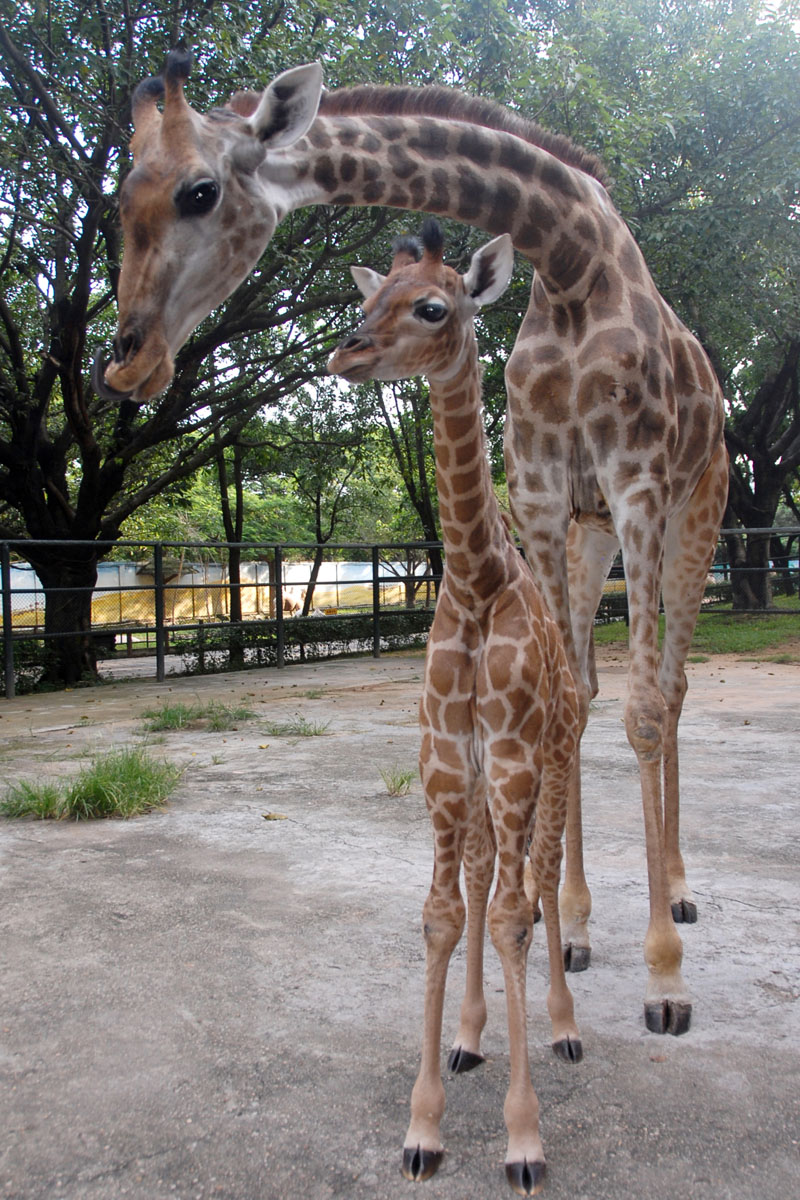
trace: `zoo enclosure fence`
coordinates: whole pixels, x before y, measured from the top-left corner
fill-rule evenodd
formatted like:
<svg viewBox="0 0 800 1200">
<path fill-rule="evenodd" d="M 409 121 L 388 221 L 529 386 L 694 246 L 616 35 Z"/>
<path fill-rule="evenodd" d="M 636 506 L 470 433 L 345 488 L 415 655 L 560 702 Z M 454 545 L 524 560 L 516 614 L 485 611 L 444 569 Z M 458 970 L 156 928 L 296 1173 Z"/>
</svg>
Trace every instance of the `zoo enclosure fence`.
<svg viewBox="0 0 800 1200">
<path fill-rule="evenodd" d="M 361 543 L 307 543 L 28 542 L 0 541 L 0 582 L 2 586 L 2 666 L 5 697 L 12 697 L 20 684 L 34 684 L 48 650 L 58 638 L 86 637 L 98 658 L 107 662 L 150 658 L 157 681 L 165 679 L 167 656 L 181 656 L 187 673 L 267 665 L 283 668 L 288 662 L 360 651 L 378 657 L 383 649 L 424 643 L 432 620 L 440 575 L 433 569 L 432 554 L 441 555 L 441 542 L 415 542 L 368 545 Z M 96 584 L 88 588 L 45 588 L 21 554 L 35 546 L 40 552 L 50 546 L 114 555 L 98 563 Z M 729 562 L 726 535 L 781 535 L 787 547 L 800 542 L 800 526 L 771 529 L 723 530 L 709 577 L 701 615 L 730 602 L 735 568 Z M 60 592 L 73 594 L 86 591 L 88 619 L 84 631 L 50 631 L 46 618 L 46 602 L 57 603 Z M 627 599 L 622 561 L 618 556 L 604 590 L 596 621 L 627 620 Z M 800 571 L 796 549 L 765 568 L 789 596 L 800 594 Z M 230 553 L 240 555 L 239 582 L 231 582 Z M 783 607 L 781 613 L 799 615 L 800 608 Z M 231 609 L 240 611 L 242 619 L 232 620 Z"/>
</svg>

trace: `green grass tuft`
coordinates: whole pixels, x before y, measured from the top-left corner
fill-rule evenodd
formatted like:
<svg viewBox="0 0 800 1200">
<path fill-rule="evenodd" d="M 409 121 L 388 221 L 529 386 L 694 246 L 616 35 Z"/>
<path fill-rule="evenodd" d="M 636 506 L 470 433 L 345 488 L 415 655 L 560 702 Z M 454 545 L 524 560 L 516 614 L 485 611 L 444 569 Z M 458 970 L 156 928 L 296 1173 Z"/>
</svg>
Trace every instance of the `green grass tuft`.
<svg viewBox="0 0 800 1200">
<path fill-rule="evenodd" d="M 35 784 L 24 781 L 10 786 L 5 796 L 0 802 L 0 814 L 9 818 L 29 817 L 39 820 L 59 818 L 63 800 L 59 787 L 55 784 L 46 782 Z"/>
<path fill-rule="evenodd" d="M 149 732 L 174 731 L 189 728 L 204 728 L 214 732 L 220 732 L 236 728 L 239 723 L 253 718 L 256 714 L 252 710 L 240 705 L 226 705 L 214 700 L 206 704 L 167 703 L 158 709 L 144 711 L 145 727 Z"/>
<path fill-rule="evenodd" d="M 396 766 L 386 769 L 380 769 L 380 774 L 389 795 L 395 797 L 407 795 L 413 782 L 417 776 L 417 769 L 405 770 Z"/>
<path fill-rule="evenodd" d="M 297 716 L 287 722 L 269 722 L 264 726 L 267 735 L 279 737 L 284 736 L 306 737 L 323 735 L 327 731 L 329 723 L 311 722 L 301 716 Z"/>
<path fill-rule="evenodd" d="M 181 768 L 153 760 L 142 746 L 112 751 L 91 763 L 70 783 L 59 784 L 51 782 L 35 784 L 24 781 L 11 787 L 0 804 L 0 814 L 9 817 L 31 817 L 35 819 L 61 819 L 82 820 L 106 818 L 130 818 L 163 806 L 182 775 Z"/>
</svg>

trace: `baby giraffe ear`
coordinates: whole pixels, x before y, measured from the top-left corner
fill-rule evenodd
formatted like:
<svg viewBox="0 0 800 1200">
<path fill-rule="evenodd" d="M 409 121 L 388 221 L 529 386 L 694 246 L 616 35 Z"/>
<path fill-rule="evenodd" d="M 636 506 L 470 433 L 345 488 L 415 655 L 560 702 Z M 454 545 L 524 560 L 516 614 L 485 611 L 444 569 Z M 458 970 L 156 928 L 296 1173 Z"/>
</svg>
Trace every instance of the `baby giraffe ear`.
<svg viewBox="0 0 800 1200">
<path fill-rule="evenodd" d="M 466 291 L 478 307 L 491 303 L 499 297 L 506 289 L 513 273 L 514 257 L 513 243 L 509 234 L 503 234 L 475 252 L 468 270 L 463 278 Z"/>
<path fill-rule="evenodd" d="M 317 62 L 293 68 L 282 73 L 266 88 L 250 121 L 251 128 L 258 139 L 272 148 L 283 148 L 294 144 L 308 131 L 317 114 L 323 80 L 321 64 Z"/>
<path fill-rule="evenodd" d="M 351 274 L 355 282 L 365 299 L 369 299 L 373 295 L 383 286 L 386 276 L 380 274 L 369 268 L 350 265 Z"/>
</svg>

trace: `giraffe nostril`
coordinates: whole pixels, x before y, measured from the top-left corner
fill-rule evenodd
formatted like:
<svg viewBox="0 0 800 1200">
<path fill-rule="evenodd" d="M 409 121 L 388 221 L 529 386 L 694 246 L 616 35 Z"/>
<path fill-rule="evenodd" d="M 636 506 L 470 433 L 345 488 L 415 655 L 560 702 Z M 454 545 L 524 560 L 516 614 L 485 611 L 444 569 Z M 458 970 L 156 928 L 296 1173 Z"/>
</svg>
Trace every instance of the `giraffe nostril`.
<svg viewBox="0 0 800 1200">
<path fill-rule="evenodd" d="M 139 330 L 135 329 L 123 335 L 118 334 L 114 339 L 113 348 L 114 361 L 118 363 L 122 363 L 129 357 L 135 355 L 142 345 L 142 337 Z"/>
<path fill-rule="evenodd" d="M 342 342 L 339 347 L 340 350 L 347 351 L 354 351 L 368 348 L 372 343 L 370 338 L 360 334 L 356 333 Z"/>
</svg>

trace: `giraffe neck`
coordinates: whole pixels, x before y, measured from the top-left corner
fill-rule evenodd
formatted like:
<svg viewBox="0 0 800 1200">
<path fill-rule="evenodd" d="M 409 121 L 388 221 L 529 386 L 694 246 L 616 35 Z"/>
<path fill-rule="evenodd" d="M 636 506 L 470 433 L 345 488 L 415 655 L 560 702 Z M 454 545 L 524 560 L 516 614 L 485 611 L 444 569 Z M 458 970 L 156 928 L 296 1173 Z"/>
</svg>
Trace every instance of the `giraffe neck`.
<svg viewBox="0 0 800 1200">
<path fill-rule="evenodd" d="M 430 379 L 430 399 L 434 422 L 434 440 L 439 511 L 448 585 L 462 602 L 474 607 L 495 595 L 505 576 L 509 542 L 507 530 L 492 485 L 482 413 L 481 374 L 474 338 L 464 363 L 456 375 L 446 381 Z"/>
<path fill-rule="evenodd" d="M 451 217 L 496 234 L 510 232 L 516 248 L 531 260 L 554 304 L 584 300 L 602 272 L 613 236 L 621 221 L 600 181 L 578 168 L 568 165 L 543 148 L 504 131 L 424 116 L 320 116 L 316 119 L 307 136 L 289 149 L 269 155 L 259 174 L 275 199 L 279 220 L 297 208 L 321 203 L 354 206 L 377 204 Z"/>
</svg>

